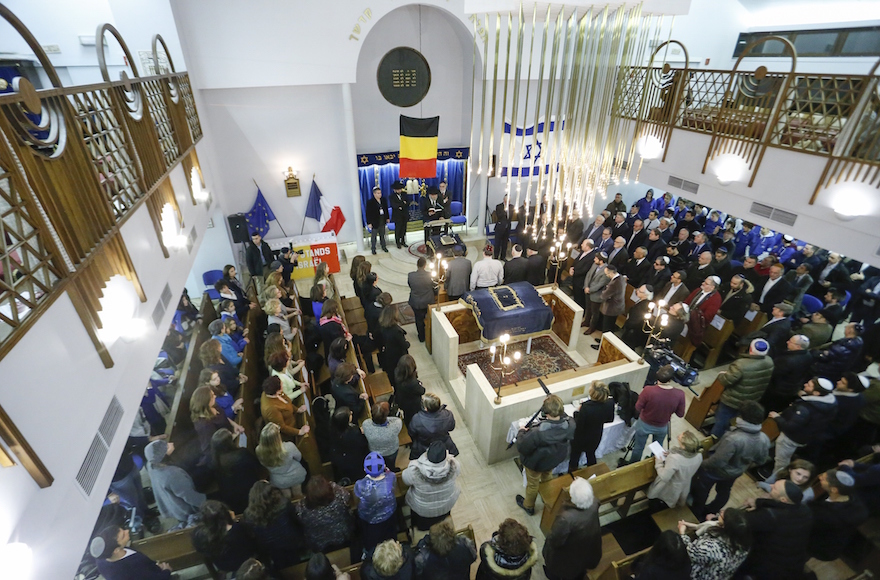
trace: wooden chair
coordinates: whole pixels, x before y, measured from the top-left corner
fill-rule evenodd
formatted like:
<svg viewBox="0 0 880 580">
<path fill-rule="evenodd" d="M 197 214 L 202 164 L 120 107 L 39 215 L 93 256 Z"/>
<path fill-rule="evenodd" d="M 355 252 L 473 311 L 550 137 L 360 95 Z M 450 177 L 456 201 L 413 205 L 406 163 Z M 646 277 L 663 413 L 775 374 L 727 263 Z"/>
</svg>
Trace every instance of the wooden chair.
<svg viewBox="0 0 880 580">
<path fill-rule="evenodd" d="M 692 400 L 685 415 L 684 419 L 698 430 L 703 431 L 703 425 L 708 417 L 714 416 L 714 411 L 722 394 L 725 386 L 717 379 L 697 397 Z"/>
</svg>

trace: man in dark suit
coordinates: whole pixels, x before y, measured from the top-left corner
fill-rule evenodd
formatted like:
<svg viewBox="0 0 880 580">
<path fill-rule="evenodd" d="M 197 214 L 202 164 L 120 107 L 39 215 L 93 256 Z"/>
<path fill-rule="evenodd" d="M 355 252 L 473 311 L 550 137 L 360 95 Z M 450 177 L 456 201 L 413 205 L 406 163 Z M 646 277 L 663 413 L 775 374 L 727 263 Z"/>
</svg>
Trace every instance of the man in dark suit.
<svg viewBox="0 0 880 580">
<path fill-rule="evenodd" d="M 646 245 L 647 237 L 647 232 L 644 228 L 644 222 L 640 219 L 636 219 L 633 223 L 632 228 L 632 232 L 627 241 L 626 247 L 629 252 L 633 252 L 637 247 Z"/>
<path fill-rule="evenodd" d="M 650 285 L 657 292 L 665 287 L 670 282 L 672 271 L 668 268 L 669 258 L 664 255 L 651 262 L 643 283 Z"/>
<path fill-rule="evenodd" d="M 608 263 L 615 266 L 620 272 L 629 258 L 629 253 L 625 247 L 626 241 L 623 237 L 619 237 L 614 240 L 612 248 L 608 253 L 609 257 Z"/>
<path fill-rule="evenodd" d="M 693 210 L 688 210 L 685 215 L 684 219 L 680 220 L 677 224 L 675 229 L 673 235 L 677 237 L 682 229 L 686 229 L 690 232 L 694 232 L 699 230 L 700 228 L 699 224 L 694 220 L 694 215 Z"/>
<path fill-rule="evenodd" d="M 719 246 L 714 252 L 714 258 L 712 262 L 712 266 L 716 274 L 721 278 L 723 283 L 728 283 L 731 279 L 732 275 L 731 271 L 732 267 L 729 257 L 728 250 L 726 246 Z"/>
<path fill-rule="evenodd" d="M 408 285 L 410 289 L 410 295 L 408 303 L 413 310 L 418 337 L 420 342 L 425 342 L 425 324 L 429 306 L 434 302 L 436 289 L 437 289 L 431 276 L 425 269 L 426 261 L 425 257 L 420 257 L 417 262 L 417 271 L 408 273 Z"/>
<path fill-rule="evenodd" d="M 527 258 L 522 257 L 522 246 L 515 244 L 512 248 L 511 252 L 512 258 L 504 263 L 504 284 L 507 285 L 516 282 L 527 281 L 528 263 Z"/>
<path fill-rule="evenodd" d="M 604 228 L 601 236 L 599 240 L 595 242 L 595 246 L 599 251 L 603 251 L 610 255 L 611 252 L 614 246 L 614 240 L 611 235 L 611 228 Z"/>
<path fill-rule="evenodd" d="M 593 264 L 593 244 L 591 239 L 585 239 L 581 242 L 580 253 L 569 270 L 569 274 L 572 278 L 572 291 L 573 298 L 577 304 L 586 309 L 586 299 L 584 291 L 584 283 L 587 273 Z M 507 280 L 505 276 L 505 284 Z"/>
<path fill-rule="evenodd" d="M 876 319 L 880 316 L 880 276 L 876 276 L 865 280 L 856 292 L 855 301 L 852 314 L 851 322 L 862 322 L 865 326 L 872 325 Z"/>
<path fill-rule="evenodd" d="M 690 288 L 696 288 L 701 285 L 703 280 L 707 277 L 715 274 L 714 269 L 711 264 L 712 260 L 712 254 L 708 251 L 704 251 L 698 258 L 698 260 L 690 265 L 687 270 L 687 276 L 684 283 Z"/>
<path fill-rule="evenodd" d="M 692 262 L 697 261 L 702 253 L 711 249 L 707 241 L 706 234 L 702 232 L 699 232 L 694 235 L 694 242 L 688 254 L 688 260 Z"/>
<path fill-rule="evenodd" d="M 258 284 L 258 290 L 261 286 L 264 273 L 264 268 L 268 268 L 269 264 L 275 260 L 274 255 L 268 244 L 262 240 L 262 235 L 258 232 L 252 232 L 251 237 L 252 243 L 247 245 L 246 256 L 246 261 L 248 270 L 251 277 L 256 279 Z"/>
<path fill-rule="evenodd" d="M 612 237 L 616 238 L 618 237 L 622 237 L 627 240 L 631 233 L 631 229 L 629 225 L 627 225 L 625 221 L 626 216 L 623 212 L 615 214 L 615 221 L 612 227 Z"/>
<path fill-rule="evenodd" d="M 635 251 L 633 256 L 623 268 L 623 272 L 627 279 L 629 284 L 638 287 L 645 284 L 652 265 L 652 261 L 646 257 L 647 252 L 644 247 L 638 247 Z"/>
<path fill-rule="evenodd" d="M 690 291 L 684 283 L 685 275 L 685 271 L 675 271 L 672 274 L 668 283 L 661 289 L 659 293 L 655 292 L 655 298 L 662 299 L 669 305 L 684 301 L 688 296 Z"/>
<path fill-rule="evenodd" d="M 803 298 L 806 292 L 813 283 L 813 279 L 809 272 L 809 267 L 804 264 L 800 264 L 794 269 L 785 273 L 785 278 L 792 287 L 791 299 L 795 313 L 800 314 Z"/>
<path fill-rule="evenodd" d="M 678 231 L 676 239 L 673 241 L 677 242 L 679 256 L 681 256 L 683 260 L 687 260 L 691 249 L 691 242 L 689 241 L 690 231 L 686 229 L 683 229 Z M 670 242 L 667 247 L 671 245 Z"/>
<path fill-rule="evenodd" d="M 527 250 L 527 281 L 536 286 L 544 284 L 546 279 L 547 258 L 538 253 L 538 249 L 531 245 Z"/>
<path fill-rule="evenodd" d="M 811 274 L 815 281 L 813 285 L 807 292 L 821 299 L 829 287 L 835 287 L 847 290 L 850 285 L 850 276 L 848 271 L 841 261 L 841 257 L 838 253 L 830 252 L 825 262 L 815 267 Z"/>
<path fill-rule="evenodd" d="M 665 240 L 663 240 L 660 230 L 656 228 L 649 232 L 645 246 L 648 259 L 652 261 L 660 256 L 665 256 L 667 244 Z"/>
<path fill-rule="evenodd" d="M 602 303 L 600 307 L 600 312 L 602 315 L 600 331 L 604 332 L 608 332 L 612 330 L 616 327 L 616 320 L 619 315 L 624 313 L 625 305 L 626 278 L 618 272 L 616 267 L 609 264 L 605 266 L 605 274 L 610 280 L 603 290 L 601 295 Z M 594 344 L 590 347 L 598 351 L 599 344 Z M 601 341 L 600 337 L 597 341 Z"/>
<path fill-rule="evenodd" d="M 438 188 L 433 186 L 428 188 L 427 195 L 422 197 L 420 201 L 420 209 L 425 223 L 442 219 L 444 218 L 445 208 L 439 198 L 440 193 Z M 430 229 L 430 235 L 436 235 L 440 233 L 440 227 L 434 227 Z M 427 244 L 429 233 L 429 229 L 425 228 L 425 243 Z"/>
<path fill-rule="evenodd" d="M 775 305 L 790 299 L 793 290 L 790 284 L 782 276 L 784 268 L 781 264 L 777 263 L 770 267 L 768 278 L 760 289 L 756 289 L 755 294 L 753 298 L 761 311 L 770 314 Z"/>
<path fill-rule="evenodd" d="M 472 262 L 467 258 L 463 256 L 463 251 L 461 247 L 457 245 L 453 249 L 453 259 L 447 262 L 447 266 L 444 285 L 447 294 L 448 300 L 458 300 L 465 293 L 469 290 L 470 280 L 472 272 Z"/>
<path fill-rule="evenodd" d="M 409 214 L 409 200 L 408 196 L 404 191 L 405 184 L 401 179 L 392 184 L 393 191 L 390 202 L 391 214 L 395 229 L 395 242 L 398 248 L 403 248 L 406 244 L 406 239 L 407 225 Z"/>
<path fill-rule="evenodd" d="M 386 225 L 390 220 L 386 206 L 382 196 L 381 188 L 377 186 L 373 188 L 373 198 L 367 202 L 366 212 L 367 222 L 372 227 L 371 240 L 371 246 L 372 254 L 376 255 L 376 245 L 377 235 L 380 238 L 382 251 L 387 252 L 385 237 L 385 231 Z"/>
<path fill-rule="evenodd" d="M 583 237 L 593 239 L 594 244 L 598 244 L 598 242 L 601 238 L 604 227 L 604 223 L 605 219 L 602 215 L 598 215 L 590 226 L 583 232 Z"/>
<path fill-rule="evenodd" d="M 792 312 L 792 308 L 790 304 L 784 303 L 779 303 L 772 306 L 770 313 L 771 318 L 762 327 L 740 339 L 739 344 L 747 344 L 756 338 L 764 338 L 770 344 L 770 355 L 773 356 L 786 350 L 786 344 L 791 334 L 791 324 L 789 318 Z"/>
<path fill-rule="evenodd" d="M 658 231 L 662 240 L 666 243 L 670 242 L 674 237 L 674 229 L 670 227 L 670 223 L 669 218 L 664 217 L 660 219 L 660 225 Z"/>
<path fill-rule="evenodd" d="M 508 241 L 509 241 L 511 217 L 511 209 L 508 203 L 508 194 L 505 193 L 501 203 L 497 204 L 495 211 L 495 232 L 494 259 L 506 260 Z"/>
</svg>

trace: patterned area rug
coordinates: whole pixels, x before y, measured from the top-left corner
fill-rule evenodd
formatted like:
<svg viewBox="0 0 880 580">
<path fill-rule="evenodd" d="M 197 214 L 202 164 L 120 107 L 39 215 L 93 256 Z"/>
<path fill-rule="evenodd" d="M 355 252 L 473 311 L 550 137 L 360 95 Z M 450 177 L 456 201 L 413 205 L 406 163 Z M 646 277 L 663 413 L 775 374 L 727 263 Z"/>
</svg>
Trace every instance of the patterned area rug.
<svg viewBox="0 0 880 580">
<path fill-rule="evenodd" d="M 548 336 L 542 336 L 532 339 L 531 354 L 525 355 L 526 341 L 521 341 L 509 344 L 507 352 L 510 358 L 515 351 L 521 352 L 523 357 L 513 373 L 506 375 L 502 381 L 501 372 L 492 368 L 491 355 L 488 348 L 459 356 L 458 365 L 462 375 L 466 374 L 467 365 L 476 363 L 493 386 L 504 386 L 562 371 L 577 368 L 577 364 Z M 496 367 L 498 363 L 498 356 L 496 356 Z"/>
<path fill-rule="evenodd" d="M 428 252 L 426 244 L 422 241 L 409 245 L 408 250 L 411 255 L 418 257 L 428 257 Z"/>
</svg>

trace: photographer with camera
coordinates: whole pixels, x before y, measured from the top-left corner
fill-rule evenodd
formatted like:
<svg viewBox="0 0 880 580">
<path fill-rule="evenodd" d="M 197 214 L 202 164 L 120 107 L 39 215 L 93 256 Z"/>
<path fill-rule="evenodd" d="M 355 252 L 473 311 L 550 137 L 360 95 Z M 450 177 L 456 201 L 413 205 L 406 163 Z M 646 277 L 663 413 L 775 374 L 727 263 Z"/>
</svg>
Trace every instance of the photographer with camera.
<svg viewBox="0 0 880 580">
<path fill-rule="evenodd" d="M 664 365 L 656 373 L 657 384 L 644 386 L 636 403 L 636 410 L 639 414 L 635 427 L 634 441 L 631 458 L 628 463 L 634 463 L 640 461 L 649 435 L 662 444 L 664 438 L 668 436 L 671 417 L 673 413 L 680 417 L 684 417 L 685 409 L 685 397 L 683 392 L 671 384 L 675 375 L 672 365 Z"/>
</svg>

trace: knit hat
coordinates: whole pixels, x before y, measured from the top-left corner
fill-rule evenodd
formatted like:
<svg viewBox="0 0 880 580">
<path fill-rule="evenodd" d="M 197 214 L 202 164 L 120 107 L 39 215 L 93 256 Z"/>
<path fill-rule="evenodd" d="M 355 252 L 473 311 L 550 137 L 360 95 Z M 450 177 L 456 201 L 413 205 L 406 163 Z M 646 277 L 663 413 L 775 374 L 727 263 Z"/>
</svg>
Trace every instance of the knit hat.
<svg viewBox="0 0 880 580">
<path fill-rule="evenodd" d="M 769 343 L 765 340 L 761 338 L 758 338 L 753 340 L 750 344 L 750 350 L 754 350 L 757 354 L 766 355 L 769 350 Z"/>
<path fill-rule="evenodd" d="M 282 265 L 280 261 L 276 260 L 275 260 L 271 262 L 269 269 L 270 271 L 274 271 L 281 267 Z"/>
<path fill-rule="evenodd" d="M 429 462 L 436 464 L 442 463 L 447 458 L 447 450 L 445 445 L 439 441 L 433 441 L 429 447 L 427 453 L 427 458 Z"/>
<path fill-rule="evenodd" d="M 793 308 L 791 304 L 786 303 L 782 302 L 774 305 L 774 308 L 778 309 L 782 312 L 784 316 L 789 316 L 793 313 Z"/>
<path fill-rule="evenodd" d="M 96 536 L 91 541 L 89 547 L 89 551 L 92 556 L 97 559 L 105 559 L 109 557 L 118 546 L 118 542 L 117 538 L 119 530 L 119 526 L 112 525 L 106 527 Z"/>
<path fill-rule="evenodd" d="M 803 498 L 803 493 L 801 489 L 794 482 L 787 480 L 784 483 L 784 487 L 786 495 L 791 501 L 795 505 L 800 505 Z"/>
<path fill-rule="evenodd" d="M 375 477 L 384 473 L 386 466 L 383 456 L 376 452 L 370 452 L 366 457 L 364 461 L 364 469 L 367 474 Z"/>
<path fill-rule="evenodd" d="M 825 394 L 831 393 L 834 389 L 834 385 L 830 379 L 824 378 L 819 378 L 815 385 L 817 387 L 825 392 Z"/>
</svg>

